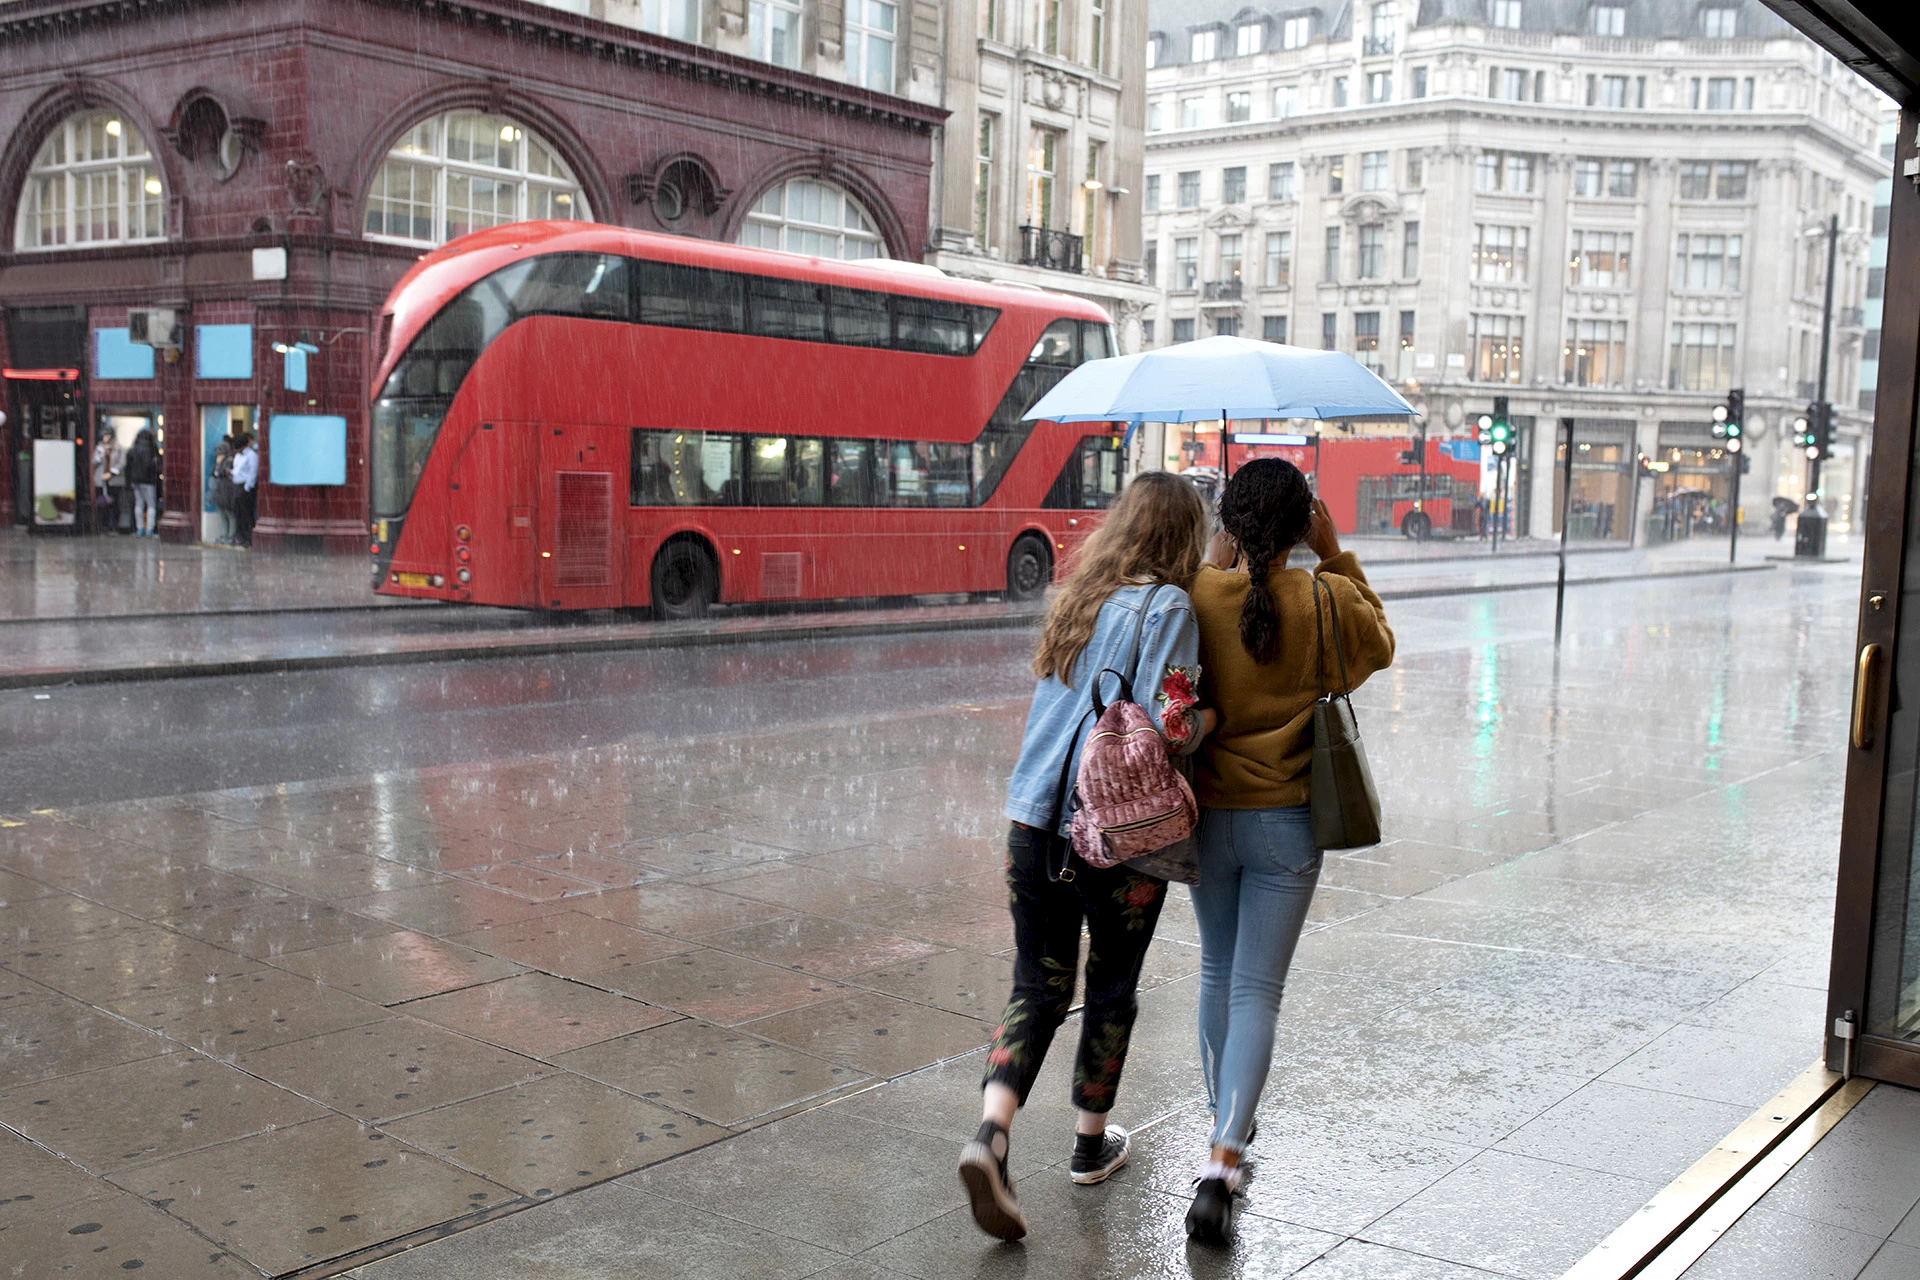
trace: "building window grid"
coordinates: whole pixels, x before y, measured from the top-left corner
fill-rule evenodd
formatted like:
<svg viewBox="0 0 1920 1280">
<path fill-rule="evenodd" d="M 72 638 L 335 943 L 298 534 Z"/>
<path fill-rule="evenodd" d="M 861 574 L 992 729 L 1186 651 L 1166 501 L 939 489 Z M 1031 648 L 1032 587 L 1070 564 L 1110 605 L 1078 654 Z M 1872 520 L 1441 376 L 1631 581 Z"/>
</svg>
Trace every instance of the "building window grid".
<svg viewBox="0 0 1920 1280">
<path fill-rule="evenodd" d="M 1191 96 L 1180 99 L 1180 128 L 1198 128 L 1204 126 L 1204 99 L 1198 96 Z"/>
<path fill-rule="evenodd" d="M 1268 197 L 1270 201 L 1287 202 L 1294 200 L 1294 163 L 1289 161 L 1269 164 Z"/>
<path fill-rule="evenodd" d="M 878 229 L 857 199 L 835 185 L 815 179 L 792 179 L 768 189 L 750 210 L 738 236 L 738 243 L 825 258 L 871 259 L 887 257 Z"/>
<path fill-rule="evenodd" d="M 166 238 L 164 187 L 148 144 L 137 129 L 110 111 L 89 111 L 70 116 L 56 125 L 42 144 L 25 183 L 16 221 L 16 246 L 23 250 L 49 250 L 84 244 L 149 242 Z"/>
<path fill-rule="evenodd" d="M 641 7 L 641 29 L 682 41 L 697 42 L 701 28 L 698 0 L 643 0 Z"/>
<path fill-rule="evenodd" d="M 1475 160 L 1475 188 L 1483 192 L 1505 192 L 1513 194 L 1531 194 L 1534 188 L 1535 157 L 1527 153 L 1492 150 L 1483 150 Z"/>
<path fill-rule="evenodd" d="M 1345 155 L 1335 155 L 1328 158 L 1327 192 L 1331 195 L 1342 194 L 1344 189 Z"/>
<path fill-rule="evenodd" d="M 529 219 L 585 219 L 591 217 L 576 179 L 554 149 L 530 130 L 506 117 L 474 112 L 450 112 L 415 124 L 391 149 L 369 192 L 363 227 L 369 239 L 437 245 L 479 229 Z"/>
<path fill-rule="evenodd" d="M 1050 129 L 1035 128 L 1031 134 L 1027 168 L 1027 224 L 1045 229 L 1053 227 L 1059 135 Z"/>
<path fill-rule="evenodd" d="M 1082 205 L 1082 233 L 1085 258 L 1089 264 L 1097 262 L 1099 192 L 1105 188 L 1101 178 L 1102 143 L 1090 142 L 1087 147 L 1085 172 L 1080 194 Z"/>
<path fill-rule="evenodd" d="M 1367 102 L 1371 104 L 1386 103 L 1392 101 L 1392 72 L 1378 71 L 1368 73 L 1366 79 Z"/>
<path fill-rule="evenodd" d="M 1281 47 L 1285 50 L 1300 49 L 1310 42 L 1311 34 L 1311 18 L 1307 16 L 1285 18 L 1282 23 L 1282 36 Z"/>
<path fill-rule="evenodd" d="M 1730 7 L 1709 7 L 1700 10 L 1700 24 L 1702 37 L 1710 39 L 1733 39 L 1736 35 L 1738 23 L 1738 9 Z"/>
<path fill-rule="evenodd" d="M 1607 37 L 1624 37 L 1626 10 L 1623 5 L 1594 4 L 1589 11 L 1589 30 L 1592 35 Z"/>
<path fill-rule="evenodd" d="M 1406 189 L 1416 191 L 1424 188 L 1424 158 L 1421 152 L 1415 149 L 1409 149 L 1406 154 Z"/>
<path fill-rule="evenodd" d="M 1287 119 L 1299 113 L 1299 92 L 1298 85 L 1279 85 L 1273 90 L 1272 101 L 1272 117 L 1277 120 Z"/>
<path fill-rule="evenodd" d="M 1325 234 L 1322 279 L 1323 283 L 1338 283 L 1340 274 L 1341 228 L 1336 225 L 1327 227 Z"/>
<path fill-rule="evenodd" d="M 1613 289 L 1630 287 L 1631 232 L 1575 230 L 1571 236 L 1568 282 L 1569 287 Z"/>
<path fill-rule="evenodd" d="M 1090 16 L 1089 46 L 1087 63 L 1097 71 L 1104 72 L 1106 67 L 1107 0 L 1089 0 Z"/>
<path fill-rule="evenodd" d="M 1375 191 L 1387 189 L 1389 183 L 1389 151 L 1370 151 L 1362 153 L 1360 189 L 1364 191 Z"/>
<path fill-rule="evenodd" d="M 801 64 L 802 7 L 797 0 L 750 0 L 748 7 L 748 34 L 749 56 L 761 61 L 798 70 Z"/>
<path fill-rule="evenodd" d="M 1379 279 L 1384 276 L 1385 256 L 1385 226 L 1377 223 L 1362 224 L 1358 229 L 1357 250 L 1357 278 L 1363 280 Z"/>
<path fill-rule="evenodd" d="M 1251 91 L 1229 91 L 1226 96 L 1226 119 L 1228 123 L 1248 122 L 1251 117 Z"/>
<path fill-rule="evenodd" d="M 1739 234 L 1715 234 L 1683 233 L 1677 236 L 1673 287 L 1684 290 L 1737 292 L 1741 288 L 1743 236 Z"/>
<path fill-rule="evenodd" d="M 996 119 L 992 114 L 981 114 L 977 133 L 974 205 L 974 228 L 976 247 L 985 252 L 990 245 L 992 179 L 994 163 L 994 142 Z"/>
<path fill-rule="evenodd" d="M 1197 287 L 1197 238 L 1183 237 L 1174 240 L 1174 277 L 1172 287 L 1177 290 L 1191 291 Z"/>
<path fill-rule="evenodd" d="M 1522 21 L 1522 7 L 1521 0 L 1491 0 L 1489 7 L 1489 20 L 1493 27 L 1507 29 L 1520 29 Z"/>
<path fill-rule="evenodd" d="M 1243 236 L 1237 233 L 1230 233 L 1219 236 L 1218 247 L 1219 280 L 1238 282 L 1242 279 L 1243 263 Z"/>
<path fill-rule="evenodd" d="M 1470 375 L 1476 381 L 1513 384 L 1521 381 L 1521 365 L 1524 319 L 1515 315 L 1474 313 L 1471 317 L 1471 339 L 1472 349 Z"/>
<path fill-rule="evenodd" d="M 1679 197 L 1690 200 L 1743 200 L 1747 197 L 1750 166 L 1746 161 L 1682 161 L 1679 170 Z"/>
<path fill-rule="evenodd" d="M 1171 340 L 1175 343 L 1189 342 L 1193 340 L 1194 334 L 1194 319 L 1190 318 L 1174 318 L 1171 323 Z"/>
<path fill-rule="evenodd" d="M 1333 77 L 1332 86 L 1332 106 L 1337 109 L 1348 107 L 1349 97 L 1348 90 L 1349 80 L 1347 76 L 1342 75 Z"/>
<path fill-rule="evenodd" d="M 1563 356 L 1563 384 L 1582 386 L 1624 386 L 1627 323 L 1623 321 L 1593 320 L 1569 320 Z"/>
<path fill-rule="evenodd" d="M 1216 57 L 1217 47 L 1217 33 L 1214 29 L 1191 32 L 1190 43 L 1190 62 L 1197 63 L 1211 61 Z"/>
<path fill-rule="evenodd" d="M 1265 249 L 1263 282 L 1265 287 L 1276 288 L 1290 286 L 1291 278 L 1292 232 L 1267 232 L 1265 239 Z"/>
<path fill-rule="evenodd" d="M 1686 322 L 1671 325 L 1669 390 L 1702 391 L 1724 393 L 1732 384 L 1732 368 L 1736 326 L 1732 324 Z"/>
<path fill-rule="evenodd" d="M 1143 196 L 1143 206 L 1146 212 L 1158 212 L 1160 208 L 1160 175 L 1145 175 L 1145 184 Z"/>
<path fill-rule="evenodd" d="M 1200 201 L 1200 171 L 1186 171 L 1178 173 L 1176 197 L 1178 208 L 1196 208 Z"/>
<path fill-rule="evenodd" d="M 1476 224 L 1472 257 L 1472 279 L 1485 283 L 1520 283 L 1528 279 L 1529 228 L 1508 225 Z"/>
<path fill-rule="evenodd" d="M 1427 67 L 1423 65 L 1412 68 L 1411 76 L 1411 88 L 1410 97 L 1417 99 L 1425 99 L 1428 95 L 1428 85 L 1429 71 Z"/>
<path fill-rule="evenodd" d="M 1337 330 L 1338 318 L 1337 313 L 1327 312 L 1322 314 L 1322 345 L 1324 350 L 1337 350 Z"/>
<path fill-rule="evenodd" d="M 1380 374 L 1383 369 L 1380 348 L 1380 313 L 1376 311 L 1361 311 L 1353 314 L 1353 355 L 1357 361 L 1375 373 Z"/>
<path fill-rule="evenodd" d="M 894 52 L 897 10 L 895 5 L 884 0 L 847 0 L 845 26 L 846 73 L 848 82 L 876 91 L 890 93 L 894 91 Z"/>
<path fill-rule="evenodd" d="M 1236 28 L 1236 54 L 1243 57 L 1255 55 L 1262 51 L 1264 40 L 1264 24 L 1256 22 L 1242 24 Z"/>
<path fill-rule="evenodd" d="M 1269 315 L 1263 317 L 1263 337 L 1266 341 L 1285 344 L 1288 339 L 1288 317 L 1284 315 Z"/>
<path fill-rule="evenodd" d="M 1410 220 L 1403 223 L 1403 249 L 1401 269 L 1401 278 L 1410 279 L 1419 276 L 1420 234 L 1420 221 Z"/>
<path fill-rule="evenodd" d="M 1222 203 L 1229 205 L 1246 203 L 1247 172 L 1245 166 L 1236 166 L 1222 170 Z"/>
</svg>

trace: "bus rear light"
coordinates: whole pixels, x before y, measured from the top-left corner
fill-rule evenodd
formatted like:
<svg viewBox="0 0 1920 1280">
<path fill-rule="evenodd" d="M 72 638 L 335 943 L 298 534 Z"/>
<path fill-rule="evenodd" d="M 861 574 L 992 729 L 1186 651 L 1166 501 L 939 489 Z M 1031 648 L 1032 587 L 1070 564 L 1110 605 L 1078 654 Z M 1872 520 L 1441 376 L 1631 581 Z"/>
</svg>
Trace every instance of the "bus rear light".
<svg viewBox="0 0 1920 1280">
<path fill-rule="evenodd" d="M 397 571 L 390 574 L 390 582 L 397 585 L 399 581 L 399 575 Z"/>
<path fill-rule="evenodd" d="M 463 563 L 471 561 L 471 552 L 469 548 L 465 546 L 456 547 L 456 558 Z"/>
<path fill-rule="evenodd" d="M 380 551 L 380 546 L 376 543 L 370 546 L 370 554 L 378 555 Z"/>
<path fill-rule="evenodd" d="M 470 541 L 471 535 L 471 528 L 463 524 L 456 527 L 455 534 L 456 538 L 462 542 Z"/>
<path fill-rule="evenodd" d="M 457 570 L 456 577 L 459 583 L 463 585 L 470 583 L 472 578 L 471 571 L 467 568 L 463 567 Z"/>
<path fill-rule="evenodd" d="M 444 586 L 444 579 L 442 575 L 436 574 L 431 577 L 430 582 L 433 587 L 439 588 Z"/>
</svg>

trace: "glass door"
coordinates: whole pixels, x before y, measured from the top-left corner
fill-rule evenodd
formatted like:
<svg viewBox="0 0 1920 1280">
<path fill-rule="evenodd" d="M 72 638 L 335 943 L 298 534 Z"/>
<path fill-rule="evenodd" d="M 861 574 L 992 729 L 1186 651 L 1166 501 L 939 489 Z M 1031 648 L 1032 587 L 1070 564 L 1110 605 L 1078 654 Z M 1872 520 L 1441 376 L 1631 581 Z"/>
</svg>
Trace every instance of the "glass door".
<svg viewBox="0 0 1920 1280">
<path fill-rule="evenodd" d="M 1896 176 L 1892 187 L 1879 386 L 1872 440 L 1872 476 L 1864 526 L 1864 566 L 1858 622 L 1829 1003 L 1827 1058 L 1829 1067 L 1920 1088 L 1920 851 L 1920 566 L 1920 456 L 1915 453 L 1916 364 L 1920 364 L 1920 191 Z M 1902 115 L 1894 171 L 1897 175 L 1915 154 L 1913 114 Z"/>
</svg>

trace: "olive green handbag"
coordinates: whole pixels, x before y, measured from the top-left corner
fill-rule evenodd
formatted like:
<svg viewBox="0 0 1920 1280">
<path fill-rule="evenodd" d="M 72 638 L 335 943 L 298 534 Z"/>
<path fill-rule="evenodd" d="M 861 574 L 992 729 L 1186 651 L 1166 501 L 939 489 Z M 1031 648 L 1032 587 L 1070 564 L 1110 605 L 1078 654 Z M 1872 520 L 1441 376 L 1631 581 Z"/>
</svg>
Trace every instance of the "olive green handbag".
<svg viewBox="0 0 1920 1280">
<path fill-rule="evenodd" d="M 1310 812 L 1313 841 L 1318 850 L 1342 850 L 1380 843 L 1380 804 L 1350 700 L 1350 690 L 1340 638 L 1338 616 L 1332 591 L 1315 573 L 1313 580 L 1318 650 L 1316 670 L 1322 693 L 1313 706 L 1310 778 Z M 1325 590 L 1340 678 L 1338 691 L 1329 691 L 1325 677 L 1325 632 L 1319 609 L 1320 591 Z"/>
</svg>

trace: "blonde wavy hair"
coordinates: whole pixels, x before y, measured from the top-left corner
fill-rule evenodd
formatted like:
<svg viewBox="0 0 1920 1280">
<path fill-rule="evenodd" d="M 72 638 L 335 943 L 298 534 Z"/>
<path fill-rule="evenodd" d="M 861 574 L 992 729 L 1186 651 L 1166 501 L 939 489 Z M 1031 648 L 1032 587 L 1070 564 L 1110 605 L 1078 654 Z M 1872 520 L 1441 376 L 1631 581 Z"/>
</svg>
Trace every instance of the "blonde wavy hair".
<svg viewBox="0 0 1920 1280">
<path fill-rule="evenodd" d="M 1078 552 L 1068 577 L 1051 602 L 1032 669 L 1039 678 L 1056 677 L 1070 686 L 1072 669 L 1094 633 L 1100 608 L 1116 589 L 1130 585 L 1168 583 L 1188 589 L 1204 557 L 1209 522 L 1203 501 L 1194 485 L 1184 478 L 1167 472 L 1145 472 L 1134 478 Z"/>
</svg>

